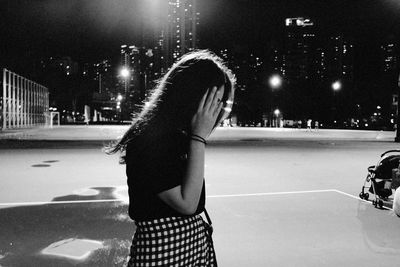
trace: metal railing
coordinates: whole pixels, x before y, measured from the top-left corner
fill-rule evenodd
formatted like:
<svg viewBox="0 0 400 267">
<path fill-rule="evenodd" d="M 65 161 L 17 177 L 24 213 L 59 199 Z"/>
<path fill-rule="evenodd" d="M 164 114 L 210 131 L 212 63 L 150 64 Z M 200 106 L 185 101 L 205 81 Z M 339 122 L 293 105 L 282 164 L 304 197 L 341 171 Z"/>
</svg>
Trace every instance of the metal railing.
<svg viewBox="0 0 400 267">
<path fill-rule="evenodd" d="M 2 107 L 2 129 L 26 128 L 31 127 L 44 126 L 48 124 L 47 114 L 49 110 L 49 93 L 47 88 L 39 84 L 6 69 L 3 69 L 3 84 Z"/>
</svg>

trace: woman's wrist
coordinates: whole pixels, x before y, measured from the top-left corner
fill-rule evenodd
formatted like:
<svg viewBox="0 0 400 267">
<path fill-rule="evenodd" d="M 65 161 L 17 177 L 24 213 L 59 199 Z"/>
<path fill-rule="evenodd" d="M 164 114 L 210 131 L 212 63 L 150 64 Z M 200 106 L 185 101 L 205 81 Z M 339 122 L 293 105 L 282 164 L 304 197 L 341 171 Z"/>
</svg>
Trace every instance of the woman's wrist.
<svg viewBox="0 0 400 267">
<path fill-rule="evenodd" d="M 191 136 L 198 137 L 204 140 L 207 138 L 203 136 L 206 136 L 203 134 L 193 132 L 189 132 L 188 135 Z"/>
<path fill-rule="evenodd" d="M 207 145 L 207 143 L 205 139 L 200 136 L 195 134 L 191 134 L 190 136 L 189 134 L 189 138 L 193 141 L 199 142 L 205 144 L 203 145 Z"/>
</svg>

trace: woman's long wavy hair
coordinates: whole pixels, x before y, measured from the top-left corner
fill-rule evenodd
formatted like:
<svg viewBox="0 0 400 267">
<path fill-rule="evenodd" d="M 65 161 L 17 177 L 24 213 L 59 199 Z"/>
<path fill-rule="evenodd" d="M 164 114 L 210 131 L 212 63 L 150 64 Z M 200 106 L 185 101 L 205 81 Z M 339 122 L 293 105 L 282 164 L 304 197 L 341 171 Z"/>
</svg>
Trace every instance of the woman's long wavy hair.
<svg viewBox="0 0 400 267">
<path fill-rule="evenodd" d="M 220 58 L 208 50 L 198 50 L 184 55 L 177 61 L 158 83 L 150 95 L 149 99 L 145 102 L 141 111 L 131 126 L 125 133 L 120 140 L 106 148 L 106 153 L 111 154 L 118 152 L 124 153 L 128 144 L 132 141 L 139 137 L 145 137 L 144 140 L 153 141 L 152 137 L 174 132 L 178 130 L 182 131 L 190 132 L 190 126 L 191 120 L 197 110 L 199 104 L 202 97 L 208 89 L 217 86 L 218 88 L 223 85 L 225 89 L 222 100 L 224 105 L 216 121 L 214 128 L 228 115 L 232 107 L 236 80 L 232 72 L 228 69 Z M 121 156 L 121 163 L 125 163 L 125 157 Z"/>
</svg>

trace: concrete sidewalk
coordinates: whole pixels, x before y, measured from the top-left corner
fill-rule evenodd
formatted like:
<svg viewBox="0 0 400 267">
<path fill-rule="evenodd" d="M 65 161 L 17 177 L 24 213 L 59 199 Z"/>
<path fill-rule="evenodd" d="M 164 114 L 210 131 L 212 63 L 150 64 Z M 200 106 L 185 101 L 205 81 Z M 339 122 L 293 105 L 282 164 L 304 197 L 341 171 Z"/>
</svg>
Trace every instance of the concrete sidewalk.
<svg viewBox="0 0 400 267">
<path fill-rule="evenodd" d="M 321 129 L 317 131 L 314 130 L 310 132 L 305 129 L 279 128 L 243 127 L 221 127 L 216 130 L 210 138 L 210 142 L 221 141 L 257 141 L 271 139 L 290 139 L 331 140 L 388 141 L 393 141 L 395 136 L 395 131 L 378 131 L 356 130 L 343 130 Z M 64 125 L 52 128 L 43 128 L 21 129 L 0 131 L 0 139 L 5 140 L 43 140 L 50 141 L 54 140 L 79 141 L 106 141 L 115 140 L 122 136 L 129 127 L 129 125 Z"/>
</svg>

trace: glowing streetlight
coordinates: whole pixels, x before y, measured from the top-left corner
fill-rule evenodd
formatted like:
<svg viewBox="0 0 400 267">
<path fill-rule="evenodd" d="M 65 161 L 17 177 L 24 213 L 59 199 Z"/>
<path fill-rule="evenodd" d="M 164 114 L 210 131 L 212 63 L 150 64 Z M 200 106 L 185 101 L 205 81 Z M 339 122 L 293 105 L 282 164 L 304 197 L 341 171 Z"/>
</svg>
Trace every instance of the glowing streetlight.
<svg viewBox="0 0 400 267">
<path fill-rule="evenodd" d="M 123 67 L 120 71 L 120 76 L 124 79 L 125 95 L 128 95 L 128 86 L 130 74 L 131 74 L 129 69 L 127 67 Z"/>
<path fill-rule="evenodd" d="M 332 89 L 335 91 L 337 91 L 341 89 L 342 85 L 340 81 L 334 81 L 336 82 L 332 83 Z"/>
<path fill-rule="evenodd" d="M 269 80 L 269 83 L 272 89 L 276 89 L 280 87 L 282 83 L 282 79 L 279 75 L 275 74 L 276 75 L 271 76 Z"/>
<path fill-rule="evenodd" d="M 280 110 L 279 109 L 275 109 L 274 113 L 276 117 L 278 117 L 280 113 Z"/>
<path fill-rule="evenodd" d="M 270 111 L 269 115 L 270 119 L 270 127 L 274 127 L 272 125 L 273 118 L 273 114 L 277 114 L 273 112 L 273 99 L 276 92 L 273 92 L 277 89 L 281 87 L 282 83 L 282 77 L 276 73 L 269 78 L 269 81 L 268 81 L 271 88 L 270 105 Z"/>
<path fill-rule="evenodd" d="M 125 79 L 129 77 L 130 76 L 130 72 L 128 68 L 124 67 L 120 70 L 120 75 Z"/>
<path fill-rule="evenodd" d="M 332 113 L 332 117 L 334 121 L 334 124 L 336 124 L 336 117 L 337 105 L 336 100 L 337 102 L 336 95 L 336 91 L 337 93 L 340 89 L 341 91 L 342 86 L 341 82 L 338 80 L 334 82 L 333 82 L 331 86 L 333 90 L 333 96 Z"/>
<path fill-rule="evenodd" d="M 121 101 L 123 98 L 124 97 L 120 94 L 118 94 L 117 99 L 119 101 Z"/>
</svg>

